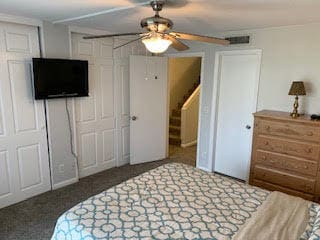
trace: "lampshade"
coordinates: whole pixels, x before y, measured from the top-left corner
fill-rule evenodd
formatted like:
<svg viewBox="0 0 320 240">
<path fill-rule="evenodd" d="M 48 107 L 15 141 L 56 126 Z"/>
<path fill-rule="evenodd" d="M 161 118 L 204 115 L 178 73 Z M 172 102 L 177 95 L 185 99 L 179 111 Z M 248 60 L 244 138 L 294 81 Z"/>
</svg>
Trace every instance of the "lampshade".
<svg viewBox="0 0 320 240">
<path fill-rule="evenodd" d="M 151 37 L 143 39 L 142 41 L 148 50 L 153 53 L 161 53 L 165 52 L 172 43 L 171 41 L 160 36 L 159 36 L 156 35 Z"/>
<path fill-rule="evenodd" d="M 297 82 L 292 82 L 292 83 L 291 87 L 289 91 L 289 95 L 299 96 L 304 95 L 306 95 L 305 86 L 304 88 L 304 83 L 301 81 L 295 81 Z"/>
</svg>

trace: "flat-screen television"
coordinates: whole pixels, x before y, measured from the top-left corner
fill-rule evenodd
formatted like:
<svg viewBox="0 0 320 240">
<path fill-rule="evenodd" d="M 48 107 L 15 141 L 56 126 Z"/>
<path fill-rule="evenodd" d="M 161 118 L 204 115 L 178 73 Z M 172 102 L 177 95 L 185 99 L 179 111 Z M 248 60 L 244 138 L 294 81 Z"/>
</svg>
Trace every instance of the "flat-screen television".
<svg viewBox="0 0 320 240">
<path fill-rule="evenodd" d="M 75 97 L 88 96 L 88 62 L 80 60 L 55 59 L 41 58 L 33 58 L 33 71 L 34 89 L 35 99 L 63 98 L 68 97 Z"/>
</svg>

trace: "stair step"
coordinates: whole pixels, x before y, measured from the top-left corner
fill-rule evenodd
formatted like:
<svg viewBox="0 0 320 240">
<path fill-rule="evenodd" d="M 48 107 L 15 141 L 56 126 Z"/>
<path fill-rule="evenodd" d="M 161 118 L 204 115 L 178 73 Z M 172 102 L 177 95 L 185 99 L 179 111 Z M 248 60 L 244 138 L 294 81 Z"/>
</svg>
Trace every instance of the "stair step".
<svg viewBox="0 0 320 240">
<path fill-rule="evenodd" d="M 181 110 L 179 109 L 176 109 L 172 110 L 172 116 L 175 117 L 180 117 L 181 115 Z"/>
<path fill-rule="evenodd" d="M 170 125 L 169 128 L 169 133 L 175 135 L 179 135 L 180 136 L 181 131 L 181 127 L 179 126 L 174 126 Z"/>
<path fill-rule="evenodd" d="M 171 138 L 175 138 L 180 139 L 180 136 L 175 134 L 169 134 L 170 139 Z"/>
<path fill-rule="evenodd" d="M 175 126 L 181 126 L 181 118 L 179 117 L 170 117 L 170 125 Z"/>
<path fill-rule="evenodd" d="M 181 141 L 180 137 L 178 137 L 174 135 L 170 135 L 169 140 L 169 144 L 174 145 L 181 145 Z"/>
</svg>

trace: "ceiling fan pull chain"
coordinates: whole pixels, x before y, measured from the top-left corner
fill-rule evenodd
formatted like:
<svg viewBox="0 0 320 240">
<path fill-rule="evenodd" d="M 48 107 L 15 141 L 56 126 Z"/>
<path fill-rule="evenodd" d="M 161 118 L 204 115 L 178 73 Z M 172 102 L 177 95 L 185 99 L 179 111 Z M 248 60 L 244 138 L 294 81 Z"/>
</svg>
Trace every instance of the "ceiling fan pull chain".
<svg viewBox="0 0 320 240">
<path fill-rule="evenodd" d="M 148 78 L 148 53 L 146 47 L 145 49 L 145 79 L 147 82 Z"/>
<path fill-rule="evenodd" d="M 154 79 L 157 80 L 158 78 L 158 65 L 155 61 L 154 64 L 154 72 L 155 76 L 154 74 Z"/>
</svg>

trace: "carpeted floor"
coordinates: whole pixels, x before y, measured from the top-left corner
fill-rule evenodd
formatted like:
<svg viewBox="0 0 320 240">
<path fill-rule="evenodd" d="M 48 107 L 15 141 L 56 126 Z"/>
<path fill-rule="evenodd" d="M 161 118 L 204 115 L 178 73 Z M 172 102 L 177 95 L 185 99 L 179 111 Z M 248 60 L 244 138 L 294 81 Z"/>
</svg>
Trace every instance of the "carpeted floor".
<svg viewBox="0 0 320 240">
<path fill-rule="evenodd" d="M 181 148 L 180 146 L 170 145 L 169 152 L 170 159 L 174 160 L 173 161 L 182 163 L 187 164 L 192 166 L 196 166 L 196 161 L 197 149 L 197 145 L 185 148 Z"/>
<path fill-rule="evenodd" d="M 124 181 L 156 167 L 169 162 L 169 160 L 164 160 L 150 163 L 136 165 L 132 166 L 128 165 L 122 167 L 110 169 L 106 171 L 81 179 L 78 183 L 53 191 L 48 192 L 22 202 L 0 210 L 0 240 L 43 240 L 50 239 L 57 219 L 63 213 L 78 203 L 84 200 Z"/>
</svg>

